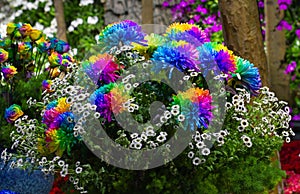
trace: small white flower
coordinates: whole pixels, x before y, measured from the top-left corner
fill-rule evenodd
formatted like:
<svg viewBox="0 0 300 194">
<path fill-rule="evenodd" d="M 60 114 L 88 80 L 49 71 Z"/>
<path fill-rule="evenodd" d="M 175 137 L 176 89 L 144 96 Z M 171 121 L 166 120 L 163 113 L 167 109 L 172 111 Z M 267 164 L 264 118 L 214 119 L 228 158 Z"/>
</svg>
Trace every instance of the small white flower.
<svg viewBox="0 0 300 194">
<path fill-rule="evenodd" d="M 75 174 L 80 174 L 82 171 L 82 167 L 77 167 L 75 171 L 77 173 Z"/>
<path fill-rule="evenodd" d="M 210 153 L 210 149 L 206 148 L 204 148 L 203 150 L 202 148 L 202 152 L 201 150 L 202 155 L 209 155 Z"/>
<path fill-rule="evenodd" d="M 93 25 L 97 23 L 99 19 L 98 18 L 97 16 L 91 17 L 93 16 L 89 16 L 87 20 L 88 25 L 89 24 L 92 24 Z"/>
<path fill-rule="evenodd" d="M 190 151 L 188 154 L 188 155 L 189 158 L 193 158 L 195 154 L 193 153 L 195 152 Z"/>
<path fill-rule="evenodd" d="M 196 157 L 193 159 L 193 164 L 196 166 L 198 166 L 201 162 L 200 158 Z"/>
<path fill-rule="evenodd" d="M 180 114 L 177 118 L 179 122 L 181 122 L 185 120 L 185 116 L 182 114 Z"/>
<path fill-rule="evenodd" d="M 161 143 L 165 141 L 166 140 L 166 136 L 159 134 L 161 135 L 157 136 L 156 140 Z"/>
</svg>

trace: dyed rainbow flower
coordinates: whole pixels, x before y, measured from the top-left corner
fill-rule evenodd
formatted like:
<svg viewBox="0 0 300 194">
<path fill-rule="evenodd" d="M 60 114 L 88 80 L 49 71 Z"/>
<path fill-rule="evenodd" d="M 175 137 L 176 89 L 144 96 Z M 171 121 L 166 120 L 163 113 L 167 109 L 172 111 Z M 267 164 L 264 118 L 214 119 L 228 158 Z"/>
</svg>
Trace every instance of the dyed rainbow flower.
<svg viewBox="0 0 300 194">
<path fill-rule="evenodd" d="M 1 72 L 2 72 L 5 79 L 9 79 L 12 78 L 16 73 L 17 75 L 17 69 L 13 66 L 3 66 L 1 70 Z"/>
<path fill-rule="evenodd" d="M 203 43 L 208 42 L 210 41 L 206 33 L 198 26 L 193 24 L 183 23 L 174 23 L 167 28 L 166 33 L 167 31 L 166 36 L 171 40 L 180 41 L 184 41 L 192 44 L 197 47 L 202 45 Z"/>
<path fill-rule="evenodd" d="M 0 49 L 0 63 L 6 62 L 5 61 L 8 59 L 8 55 L 9 56 L 7 51 L 1 48 Z"/>
<path fill-rule="evenodd" d="M 69 44 L 63 41 L 56 38 L 51 38 L 50 41 L 50 49 L 54 49 L 57 52 L 61 54 L 68 52 L 70 48 Z"/>
<path fill-rule="evenodd" d="M 19 30 L 23 37 L 26 36 L 28 36 L 30 33 L 32 29 L 32 26 L 29 24 L 24 23 L 26 24 L 21 24 L 23 25 L 19 27 Z"/>
<path fill-rule="evenodd" d="M 202 70 L 204 75 L 206 76 L 209 71 L 213 71 L 216 75 L 218 75 L 222 72 L 229 75 L 236 70 L 236 63 L 234 59 L 234 54 L 233 56 L 232 51 L 230 51 L 224 47 L 220 47 L 217 43 L 213 43 L 209 42 L 210 43 L 206 43 L 201 46 L 197 48 L 199 52 L 199 59 L 201 70 Z"/>
<path fill-rule="evenodd" d="M 101 55 L 101 54 L 97 56 L 90 57 L 89 61 L 87 61 L 82 64 L 83 68 L 87 75 L 91 78 L 94 83 L 99 85 L 108 84 L 112 82 L 114 82 L 120 77 L 118 73 L 125 66 L 122 66 L 114 62 L 113 56 L 106 54 Z"/>
<path fill-rule="evenodd" d="M 18 119 L 20 117 L 24 114 L 19 105 L 14 104 L 12 105 L 8 108 L 5 111 L 4 118 L 5 118 L 7 122 L 11 123 Z"/>
<path fill-rule="evenodd" d="M 20 52 L 20 54 L 27 54 L 32 47 L 31 43 L 29 42 L 22 42 L 18 44 L 18 52 Z"/>
<path fill-rule="evenodd" d="M 52 84 L 52 80 L 43 80 L 42 84 L 42 88 L 43 92 L 45 89 L 47 92 L 51 92 L 52 90 L 50 88 Z"/>
<path fill-rule="evenodd" d="M 257 67 L 254 67 L 254 65 L 248 61 L 243 59 L 239 57 L 235 57 L 235 60 L 237 64 L 237 68 L 235 72 L 232 74 L 232 78 L 233 79 L 229 80 L 229 85 L 234 85 L 234 88 L 238 85 L 240 84 L 242 86 L 246 89 L 250 91 L 252 95 L 254 95 L 258 94 L 258 91 L 261 87 L 262 86 L 259 71 Z"/>
<path fill-rule="evenodd" d="M 112 47 L 117 46 L 117 47 L 125 45 L 130 45 L 133 43 L 137 43 L 143 45 L 144 45 L 145 41 L 144 38 L 146 34 L 143 32 L 141 26 L 134 22 L 129 20 L 124 20 L 124 21 L 116 23 L 111 24 L 106 27 L 105 28 L 100 34 L 99 37 L 99 45 L 103 50 L 104 51 L 109 51 Z"/>
<path fill-rule="evenodd" d="M 61 54 L 56 52 L 52 52 L 50 56 L 49 55 L 48 59 L 52 67 L 54 67 L 58 66 L 62 64 L 62 59 L 63 59 Z"/>
<path fill-rule="evenodd" d="M 66 102 L 66 98 L 61 98 L 51 102 L 46 106 L 42 121 L 47 126 L 46 133 L 46 141 L 49 149 L 51 153 L 56 152 L 57 155 L 61 156 L 66 149 L 69 155 L 71 150 L 71 149 L 77 142 L 79 138 L 75 137 L 74 138 L 73 129 L 75 125 L 73 113 L 69 110 L 71 105 Z"/>
<path fill-rule="evenodd" d="M 190 128 L 188 129 L 194 130 L 196 126 L 199 128 L 203 127 L 207 129 L 209 121 L 211 121 L 212 117 L 212 96 L 210 95 L 208 90 L 204 90 L 199 88 L 191 88 L 184 92 L 180 92 L 175 96 L 173 96 L 173 101 L 174 99 L 173 105 L 176 104 L 180 106 L 181 108 L 181 112 L 185 117 L 184 123 L 185 129 Z"/>
<path fill-rule="evenodd" d="M 96 111 L 100 114 L 102 118 L 109 122 L 112 120 L 112 114 L 118 114 L 124 111 L 123 104 L 129 100 L 130 96 L 125 92 L 124 87 L 122 84 L 110 83 L 103 86 L 98 89 L 91 95 L 90 100 L 91 104 L 95 104 L 97 107 Z"/>
<path fill-rule="evenodd" d="M 145 36 L 145 40 L 148 42 L 144 43 L 147 45 L 136 44 L 138 43 L 132 43 L 133 47 L 134 45 L 134 50 L 140 51 L 138 52 L 143 55 L 148 59 L 150 58 L 150 57 L 157 48 L 159 46 L 161 46 L 166 43 L 166 38 L 163 36 L 156 34 L 152 33 L 149 35 Z"/>
<path fill-rule="evenodd" d="M 172 73 L 174 69 L 175 68 L 182 72 L 192 69 L 195 70 L 199 70 L 198 67 L 198 53 L 197 49 L 193 47 L 194 46 L 190 44 L 186 44 L 182 46 L 175 47 L 172 45 L 165 45 L 157 48 L 157 50 L 153 52 L 152 60 L 157 63 L 155 63 L 154 72 L 159 72 L 163 69 L 168 69 L 170 70 L 169 77 L 170 79 L 172 77 Z"/>
</svg>

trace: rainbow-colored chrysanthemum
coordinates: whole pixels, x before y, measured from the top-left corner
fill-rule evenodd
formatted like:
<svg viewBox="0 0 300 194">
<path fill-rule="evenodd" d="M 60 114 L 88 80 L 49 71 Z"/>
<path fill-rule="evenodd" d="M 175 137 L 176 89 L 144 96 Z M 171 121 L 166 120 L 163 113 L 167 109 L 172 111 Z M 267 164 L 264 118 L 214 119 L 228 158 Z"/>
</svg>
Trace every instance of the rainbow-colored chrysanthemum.
<svg viewBox="0 0 300 194">
<path fill-rule="evenodd" d="M 50 152 L 56 152 L 57 155 L 61 156 L 65 150 L 69 154 L 72 147 L 78 142 L 78 138 L 74 136 L 73 129 L 75 125 L 74 116 L 70 109 L 70 104 L 66 102 L 66 98 L 61 98 L 51 102 L 46 106 L 42 121 L 47 126 L 46 133 L 46 141 Z"/>
<path fill-rule="evenodd" d="M 114 82 L 120 77 L 119 72 L 124 66 L 117 64 L 114 60 L 113 56 L 112 56 L 108 54 L 102 54 L 104 55 L 99 54 L 98 56 L 94 56 L 90 57 L 89 61 L 85 61 L 82 65 L 83 69 L 85 72 L 91 79 L 95 84 L 101 84 L 99 85 L 108 84 Z"/>
<path fill-rule="evenodd" d="M 174 99 L 173 105 L 175 104 L 179 105 L 181 109 L 181 114 L 185 115 L 184 125 L 186 130 L 187 129 L 194 130 L 196 126 L 197 127 L 199 128 L 203 127 L 207 129 L 209 122 L 212 118 L 212 97 L 209 92 L 208 90 L 204 90 L 199 88 L 191 88 L 186 91 L 182 92 L 180 92 L 175 96 L 173 96 L 173 101 Z"/>
<path fill-rule="evenodd" d="M 114 23 L 109 25 L 100 33 L 99 38 L 99 45 L 103 50 L 104 51 L 109 51 L 112 47 L 116 46 L 119 47 L 125 45 L 130 45 L 133 43 L 137 43 L 142 45 L 146 44 L 144 38 L 146 34 L 143 32 L 141 26 L 134 22 L 129 20 L 123 20 L 125 21 Z"/>
<path fill-rule="evenodd" d="M 198 51 L 193 45 L 185 43 L 184 45 L 178 46 L 168 45 L 168 44 L 158 47 L 154 52 L 152 56 L 152 60 L 157 63 L 155 63 L 154 71 L 157 72 L 161 71 L 163 69 L 170 69 L 169 78 L 171 78 L 173 69 L 175 68 L 180 71 L 183 72 L 187 70 L 194 70 L 198 71 L 199 70 L 198 65 Z"/>
<path fill-rule="evenodd" d="M 229 75 L 235 71 L 236 69 L 236 62 L 235 62 L 233 53 L 224 46 L 218 45 L 220 44 L 208 42 L 197 48 L 199 52 L 199 59 L 200 63 L 199 65 L 204 75 L 206 75 L 208 71 L 213 71 L 218 76 L 221 72 L 226 74 Z"/>
<path fill-rule="evenodd" d="M 129 95 L 124 92 L 124 87 L 122 84 L 110 83 L 103 86 L 98 89 L 92 94 L 90 98 L 91 104 L 95 104 L 97 107 L 96 111 L 105 119 L 109 122 L 112 120 L 112 114 L 117 114 L 121 113 L 124 109 L 123 107 L 123 103 L 127 102 L 130 97 L 129 96 Z"/>
<path fill-rule="evenodd" d="M 5 50 L 1 48 L 0 49 L 0 63 L 1 63 L 5 62 L 8 58 L 8 52 Z"/>
<path fill-rule="evenodd" d="M 201 46 L 203 43 L 208 42 L 210 41 L 206 33 L 198 26 L 194 24 L 182 23 L 174 23 L 169 26 L 166 31 L 167 32 L 166 35 L 170 40 L 183 41 L 190 43 L 196 46 Z"/>
<path fill-rule="evenodd" d="M 2 72 L 5 79 L 9 79 L 12 78 L 16 73 L 17 75 L 17 68 L 13 67 L 15 66 L 8 65 L 10 66 L 4 66 L 1 68 L 1 72 Z"/>
<path fill-rule="evenodd" d="M 18 119 L 20 117 L 24 114 L 20 106 L 15 104 L 12 105 L 8 108 L 5 110 L 4 118 L 5 118 L 7 122 L 11 123 Z"/>
<path fill-rule="evenodd" d="M 235 59 L 237 65 L 237 69 L 235 71 L 232 75 L 232 79 L 230 80 L 229 81 L 229 85 L 233 84 L 237 85 L 241 84 L 243 87 L 251 92 L 251 94 L 256 95 L 261 87 L 262 85 L 260 76 L 258 68 L 256 67 L 250 62 L 241 58 L 236 56 Z"/>
</svg>

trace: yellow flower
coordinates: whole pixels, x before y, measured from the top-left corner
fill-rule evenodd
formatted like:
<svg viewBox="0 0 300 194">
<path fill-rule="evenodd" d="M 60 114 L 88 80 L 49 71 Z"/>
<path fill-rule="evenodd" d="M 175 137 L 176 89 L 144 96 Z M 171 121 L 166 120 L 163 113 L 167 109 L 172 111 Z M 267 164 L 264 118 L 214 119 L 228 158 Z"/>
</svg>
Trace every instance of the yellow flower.
<svg viewBox="0 0 300 194">
<path fill-rule="evenodd" d="M 7 26 L 6 32 L 7 30 L 7 35 L 8 35 L 12 34 L 17 27 L 18 26 L 14 23 L 8 23 Z"/>
<path fill-rule="evenodd" d="M 40 30 L 32 29 L 30 33 L 29 34 L 30 37 L 32 41 L 36 41 L 42 37 L 42 32 Z"/>
</svg>

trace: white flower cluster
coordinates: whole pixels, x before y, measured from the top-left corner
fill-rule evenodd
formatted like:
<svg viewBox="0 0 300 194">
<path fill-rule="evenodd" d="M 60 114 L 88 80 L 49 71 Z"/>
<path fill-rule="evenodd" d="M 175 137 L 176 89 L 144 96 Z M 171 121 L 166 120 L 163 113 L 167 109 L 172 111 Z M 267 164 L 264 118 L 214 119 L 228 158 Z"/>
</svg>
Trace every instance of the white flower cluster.
<svg viewBox="0 0 300 194">
<path fill-rule="evenodd" d="M 94 0 L 80 0 L 79 6 L 86 6 L 90 4 L 93 4 L 94 2 Z"/>
<path fill-rule="evenodd" d="M 33 2 L 32 2 L 28 0 L 8 0 L 5 4 L 4 2 L 4 6 L 0 8 L 0 20 L 3 21 L 4 24 L 14 21 L 16 17 L 20 16 L 24 11 L 29 10 L 34 10 L 38 9 L 39 5 L 39 3 L 43 3 L 46 2 L 45 9 L 44 7 L 45 12 L 46 12 L 50 11 L 50 7 L 51 7 L 53 3 L 52 0 L 36 0 Z"/>
<path fill-rule="evenodd" d="M 190 151 L 188 153 L 188 158 L 192 159 L 193 164 L 197 166 L 198 165 L 205 163 L 206 161 L 205 157 L 209 156 L 211 152 L 212 142 L 216 142 L 218 146 L 222 146 L 225 142 L 224 140 L 227 135 L 230 133 L 226 130 L 220 130 L 222 131 L 211 133 L 213 132 L 205 132 L 201 134 L 199 131 L 196 131 L 194 135 L 193 134 L 193 139 L 189 146 Z"/>
</svg>

